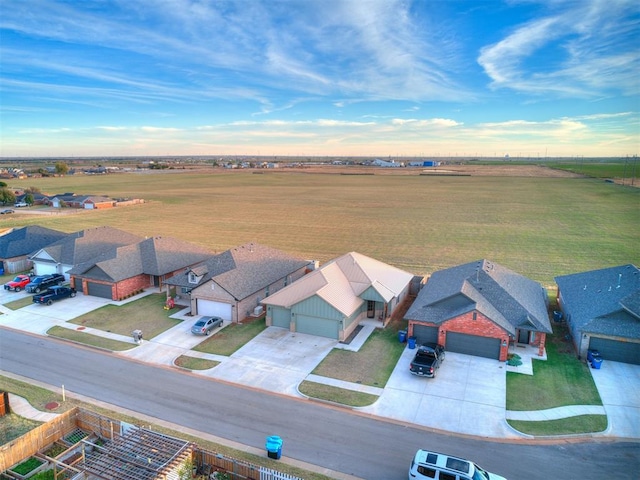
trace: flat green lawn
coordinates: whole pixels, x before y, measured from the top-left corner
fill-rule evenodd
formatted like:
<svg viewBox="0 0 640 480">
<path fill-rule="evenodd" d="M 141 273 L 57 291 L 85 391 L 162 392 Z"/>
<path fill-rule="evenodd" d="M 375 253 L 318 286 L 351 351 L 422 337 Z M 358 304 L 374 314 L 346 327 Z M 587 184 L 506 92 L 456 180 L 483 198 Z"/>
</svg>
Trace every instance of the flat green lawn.
<svg viewBox="0 0 640 480">
<path fill-rule="evenodd" d="M 338 349 L 333 349 L 317 367 L 312 373 L 318 375 L 350 382 L 384 388 L 406 345 L 398 341 L 398 330 L 406 328 L 406 321 L 391 322 L 385 329 L 377 329 L 373 332 L 359 351 L 355 352 Z"/>
<path fill-rule="evenodd" d="M 33 304 L 32 297 L 33 296 L 29 295 L 25 297 L 5 304 L 3 305 L 13 310 L 17 310 L 26 306 Z"/>
<path fill-rule="evenodd" d="M 261 318 L 248 323 L 239 324 L 235 323 L 229 325 L 225 327 L 217 333 L 195 347 L 194 350 L 201 352 L 229 356 L 252 339 L 266 328 L 265 319 Z"/>
<path fill-rule="evenodd" d="M 42 216 L 20 215 L 4 220 L 6 227 L 36 225 L 71 232 L 90 227 L 107 225 L 143 236 L 162 235 L 182 239 L 218 252 L 252 241 L 258 242 L 304 258 L 326 261 L 351 251 L 356 251 L 416 274 L 428 274 L 440 269 L 484 258 L 489 259 L 545 285 L 553 285 L 555 276 L 628 263 L 640 264 L 640 253 L 636 247 L 640 232 L 640 189 L 632 189 L 594 179 L 466 176 L 462 177 L 439 177 L 395 174 L 357 175 L 309 174 L 287 171 L 256 175 L 248 171 L 230 172 L 215 171 L 198 173 L 130 174 L 29 179 L 29 183 L 47 193 L 72 191 L 81 194 L 101 193 L 117 197 L 141 197 L 149 202 L 143 205 L 69 215 Z"/>
<path fill-rule="evenodd" d="M 547 360 L 533 360 L 534 376 L 507 372 L 507 397 L 506 406 L 508 410 L 540 410 L 568 405 L 602 405 L 596 386 L 586 364 L 577 359 L 570 342 L 563 337 L 567 332 L 566 327 L 555 324 L 554 328 L 555 334 L 549 337 L 546 344 Z"/>
<path fill-rule="evenodd" d="M 206 359 L 202 359 L 186 355 L 181 355 L 174 361 L 175 365 L 185 369 L 194 370 L 206 370 L 217 366 L 219 362 Z"/>
<path fill-rule="evenodd" d="M 570 435 L 603 432 L 607 427 L 607 417 L 604 415 L 583 415 L 562 419 L 536 422 L 508 420 L 509 425 L 521 432 L 529 435 L 538 436 L 547 436 Z"/>
<path fill-rule="evenodd" d="M 181 320 L 170 318 L 172 311 L 163 310 L 166 300 L 166 294 L 151 294 L 121 306 L 113 305 L 107 305 L 98 309 L 76 318 L 70 322 L 75 324 L 124 335 L 129 337 L 132 331 L 137 329 L 142 330 L 144 339 L 150 339 L 180 323 Z"/>
</svg>

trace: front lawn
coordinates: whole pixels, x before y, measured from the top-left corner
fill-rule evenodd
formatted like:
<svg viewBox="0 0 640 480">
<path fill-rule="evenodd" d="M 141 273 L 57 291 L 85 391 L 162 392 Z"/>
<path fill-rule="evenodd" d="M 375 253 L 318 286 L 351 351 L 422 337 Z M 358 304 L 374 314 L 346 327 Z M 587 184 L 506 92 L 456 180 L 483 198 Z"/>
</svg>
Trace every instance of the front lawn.
<svg viewBox="0 0 640 480">
<path fill-rule="evenodd" d="M 174 311 L 168 311 L 163 308 L 166 302 L 166 296 L 162 294 L 151 294 L 121 306 L 113 305 L 107 305 L 69 321 L 72 323 L 105 331 L 130 336 L 133 330 L 142 330 L 144 339 L 150 339 L 180 323 L 181 320 L 169 318 Z"/>
<path fill-rule="evenodd" d="M 255 320 L 249 323 L 233 323 L 223 328 L 217 333 L 198 345 L 192 349 L 200 352 L 229 356 L 256 336 L 266 328 L 265 319 L 263 318 Z"/>
<path fill-rule="evenodd" d="M 565 326 L 554 324 L 554 336 L 548 336 L 546 346 L 547 360 L 533 360 L 534 376 L 510 372 L 507 373 L 507 391 L 506 406 L 507 410 L 525 411 L 530 410 L 540 410 L 569 405 L 602 405 L 600 397 L 587 365 L 576 357 L 571 344 L 566 338 L 568 331 Z"/>
<path fill-rule="evenodd" d="M 334 348 L 317 367 L 312 373 L 318 375 L 345 381 L 377 387 L 384 387 L 404 350 L 406 344 L 398 342 L 398 330 L 406 329 L 407 323 L 404 319 L 389 323 L 384 329 L 376 329 L 358 352 L 348 351 Z"/>
<path fill-rule="evenodd" d="M 578 434 L 603 432 L 607 427 L 608 418 L 604 415 L 583 415 L 561 419 L 544 421 L 528 421 L 508 420 L 508 423 L 517 430 L 528 435 L 541 436 L 573 435 Z"/>
<path fill-rule="evenodd" d="M 33 304 L 32 296 L 30 295 L 23 298 L 9 302 L 4 304 L 4 306 L 11 309 L 12 310 L 17 310 L 19 309 L 27 306 Z"/>
<path fill-rule="evenodd" d="M 309 381 L 303 381 L 299 386 L 299 392 L 309 397 L 355 407 L 362 407 L 370 405 L 377 401 L 379 396 L 357 391 L 344 389 L 336 387 Z"/>
</svg>

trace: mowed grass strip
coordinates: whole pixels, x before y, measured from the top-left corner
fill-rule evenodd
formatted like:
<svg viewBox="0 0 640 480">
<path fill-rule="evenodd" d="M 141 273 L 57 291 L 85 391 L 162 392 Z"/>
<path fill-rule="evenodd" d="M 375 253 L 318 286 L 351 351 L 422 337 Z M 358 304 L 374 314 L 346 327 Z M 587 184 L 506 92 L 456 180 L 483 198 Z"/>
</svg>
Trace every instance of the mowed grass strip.
<svg viewBox="0 0 640 480">
<path fill-rule="evenodd" d="M 219 332 L 197 345 L 193 350 L 201 352 L 229 356 L 243 346 L 266 328 L 265 319 L 261 318 L 247 323 L 233 323 L 223 328 Z"/>
<path fill-rule="evenodd" d="M 23 298 L 9 302 L 5 303 L 4 306 L 11 309 L 12 310 L 19 310 L 19 309 L 27 306 L 33 304 L 32 296 L 28 296 Z"/>
<path fill-rule="evenodd" d="M 127 174 L 29 179 L 34 186 L 51 193 L 73 191 L 82 194 L 100 193 L 116 197 L 139 197 L 149 201 L 143 205 L 110 209 L 71 215 L 20 215 L 4 220 L 9 227 L 37 225 L 68 232 L 107 224 L 142 236 L 159 235 L 170 236 L 201 245 L 216 253 L 254 240 L 292 254 L 324 262 L 351 251 L 356 251 L 416 274 L 428 274 L 440 269 L 480 259 L 487 258 L 545 285 L 552 285 L 554 276 L 629 263 L 640 263 L 640 254 L 635 246 L 640 235 L 637 213 L 640 206 L 640 189 L 631 189 L 594 179 L 513 177 L 437 177 L 402 175 L 328 175 L 281 172 L 258 176 L 248 172 L 221 173 L 217 171 L 199 173 Z"/>
<path fill-rule="evenodd" d="M 180 323 L 179 319 L 170 318 L 172 311 L 163 310 L 166 300 L 166 294 L 151 294 L 120 306 L 116 305 L 107 305 L 71 320 L 70 323 L 93 328 L 107 332 L 111 332 L 123 335 L 130 336 L 133 330 L 142 330 L 144 339 L 150 339 Z"/>
<path fill-rule="evenodd" d="M 303 381 L 298 388 L 301 393 L 311 398 L 317 399 L 354 407 L 362 407 L 370 405 L 378 400 L 378 396 L 366 393 L 317 383 L 309 381 Z"/>
<path fill-rule="evenodd" d="M 47 331 L 47 335 L 91 346 L 113 351 L 124 351 L 135 347 L 135 345 L 95 335 L 80 331 L 68 329 L 63 327 L 55 326 Z"/>
<path fill-rule="evenodd" d="M 186 355 L 180 355 L 174 362 L 175 365 L 185 369 L 194 370 L 205 370 L 210 369 L 218 365 L 220 362 L 215 361 L 206 359 L 198 358 Z"/>
<path fill-rule="evenodd" d="M 563 419 L 535 422 L 529 421 L 507 420 L 508 424 L 518 431 L 529 435 L 538 436 L 548 436 L 571 435 L 602 432 L 607 428 L 608 422 L 606 415 L 583 415 Z"/>
</svg>

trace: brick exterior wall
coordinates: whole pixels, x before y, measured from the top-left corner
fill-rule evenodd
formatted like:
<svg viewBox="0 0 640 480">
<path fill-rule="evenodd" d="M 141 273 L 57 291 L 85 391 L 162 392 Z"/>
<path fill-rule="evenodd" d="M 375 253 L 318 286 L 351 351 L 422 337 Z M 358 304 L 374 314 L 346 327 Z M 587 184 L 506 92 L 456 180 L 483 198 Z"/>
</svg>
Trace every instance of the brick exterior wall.
<svg viewBox="0 0 640 480">
<path fill-rule="evenodd" d="M 413 336 L 413 326 L 416 324 L 439 327 L 438 337 L 441 344 L 446 348 L 446 333 L 450 331 L 459 333 L 500 339 L 501 345 L 499 360 L 506 361 L 507 359 L 509 340 L 509 334 L 497 325 L 487 317 L 478 312 L 469 312 L 465 314 L 454 318 L 443 323 L 439 326 L 431 323 L 413 321 L 409 320 L 408 335 Z M 476 320 L 473 319 L 473 313 L 476 313 Z"/>
<path fill-rule="evenodd" d="M 151 276 L 146 274 L 140 274 L 142 275 L 135 276 L 116 283 L 113 290 L 114 300 L 119 300 L 129 296 L 140 290 L 147 288 L 151 286 Z"/>
</svg>

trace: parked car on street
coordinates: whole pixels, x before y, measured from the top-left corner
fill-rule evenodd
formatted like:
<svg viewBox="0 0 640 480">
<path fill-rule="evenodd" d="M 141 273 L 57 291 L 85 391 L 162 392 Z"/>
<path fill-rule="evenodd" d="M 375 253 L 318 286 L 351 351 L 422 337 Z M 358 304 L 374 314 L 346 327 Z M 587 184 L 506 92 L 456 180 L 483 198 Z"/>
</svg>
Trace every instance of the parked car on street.
<svg viewBox="0 0 640 480">
<path fill-rule="evenodd" d="M 408 479 L 412 480 L 435 479 L 435 478 L 457 480 L 507 480 L 503 477 L 486 471 L 474 463 L 468 460 L 443 454 L 420 449 L 416 453 L 409 469 Z"/>
<path fill-rule="evenodd" d="M 410 365 L 410 372 L 415 375 L 433 378 L 436 376 L 437 371 L 445 357 L 445 351 L 443 346 L 432 343 L 426 343 L 419 347 Z"/>
<path fill-rule="evenodd" d="M 17 275 L 14 279 L 8 282 L 4 285 L 4 289 L 10 291 L 12 290 L 18 292 L 25 288 L 25 286 L 31 282 L 33 276 L 22 274 L 21 275 Z"/>
<path fill-rule="evenodd" d="M 14 207 L 18 208 L 21 207 L 28 207 L 28 204 L 25 202 L 16 202 L 14 205 Z"/>
<path fill-rule="evenodd" d="M 62 299 L 76 296 L 76 292 L 73 288 L 66 286 L 54 286 L 49 288 L 43 293 L 37 294 L 32 297 L 32 302 L 35 303 L 50 305 L 54 302 Z"/>
<path fill-rule="evenodd" d="M 65 280 L 64 275 L 58 274 L 48 274 L 44 275 L 40 275 L 32 278 L 30 283 L 26 284 L 25 290 L 30 293 L 39 293 L 44 290 L 52 286 L 62 284 Z"/>
<path fill-rule="evenodd" d="M 14 210 L 10 209 L 5 209 L 1 211 L 0 210 L 0 214 L 11 214 L 15 213 Z"/>
<path fill-rule="evenodd" d="M 215 328 L 221 327 L 223 323 L 223 319 L 219 317 L 202 317 L 192 326 L 191 333 L 198 335 L 208 335 Z"/>
</svg>

